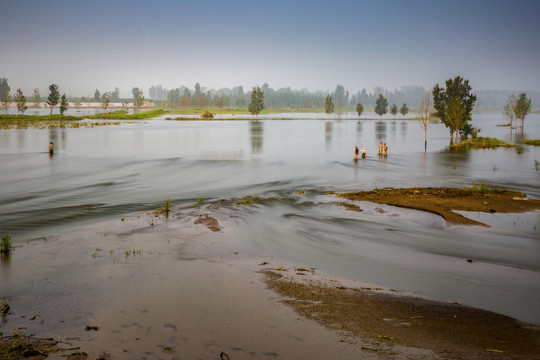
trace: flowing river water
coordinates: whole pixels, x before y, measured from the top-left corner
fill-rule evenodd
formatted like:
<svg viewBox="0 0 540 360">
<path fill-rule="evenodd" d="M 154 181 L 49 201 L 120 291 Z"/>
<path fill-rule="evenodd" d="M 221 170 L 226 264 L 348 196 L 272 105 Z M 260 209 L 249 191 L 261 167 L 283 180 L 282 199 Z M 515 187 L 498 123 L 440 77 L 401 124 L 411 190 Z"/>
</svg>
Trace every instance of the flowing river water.
<svg viewBox="0 0 540 360">
<path fill-rule="evenodd" d="M 326 192 L 345 192 L 388 187 L 459 187 L 482 183 L 524 192 L 531 198 L 540 199 L 540 171 L 534 161 L 540 161 L 540 148 L 529 146 L 492 150 L 474 150 L 458 153 L 448 150 L 449 133 L 441 123 L 434 123 L 428 128 L 428 150 L 424 152 L 424 133 L 417 121 L 396 119 L 372 120 L 320 120 L 321 114 L 294 114 L 295 120 L 270 120 L 269 117 L 289 117 L 280 115 L 264 116 L 258 121 L 169 121 L 163 116 L 155 119 L 88 128 L 0 130 L 0 234 L 10 233 L 15 244 L 73 231 L 82 226 L 99 227 L 101 222 L 160 207 L 168 195 L 173 209 L 188 209 L 194 206 L 214 207 L 219 215 L 236 220 L 236 227 L 219 235 L 234 240 L 235 247 L 248 254 L 261 254 L 316 268 L 333 275 L 417 294 L 425 297 L 460 303 L 501 313 L 535 324 L 540 321 L 540 212 L 521 214 L 466 214 L 488 224 L 490 228 L 449 225 L 436 215 L 362 202 L 362 213 L 348 211 L 336 204 L 339 200 Z M 523 138 L 540 138 L 540 114 L 527 116 L 524 134 L 497 125 L 505 123 L 500 114 L 486 113 L 473 115 L 473 124 L 481 129 L 480 135 L 517 143 Z M 251 196 L 259 198 L 255 205 L 238 208 L 219 204 L 246 199 Z M 367 147 L 367 158 L 353 162 L 353 147 Z M 389 155 L 385 159 L 376 156 L 379 141 L 389 143 Z M 46 149 L 51 140 L 56 148 L 51 158 Z M 207 248 L 201 257 L 217 255 Z M 344 114 L 344 118 L 353 118 L 355 114 Z"/>
</svg>

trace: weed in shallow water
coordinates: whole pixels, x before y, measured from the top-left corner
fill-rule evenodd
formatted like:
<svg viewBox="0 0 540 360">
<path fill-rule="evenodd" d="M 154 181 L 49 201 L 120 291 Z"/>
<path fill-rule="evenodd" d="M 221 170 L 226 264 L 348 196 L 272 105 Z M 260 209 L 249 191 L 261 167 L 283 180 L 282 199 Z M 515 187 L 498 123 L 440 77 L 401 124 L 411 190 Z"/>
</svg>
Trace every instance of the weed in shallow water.
<svg viewBox="0 0 540 360">
<path fill-rule="evenodd" d="M 0 244 L 0 254 L 7 255 L 9 255 L 12 251 L 13 248 L 11 240 L 11 234 L 6 234 L 2 236 Z"/>
</svg>

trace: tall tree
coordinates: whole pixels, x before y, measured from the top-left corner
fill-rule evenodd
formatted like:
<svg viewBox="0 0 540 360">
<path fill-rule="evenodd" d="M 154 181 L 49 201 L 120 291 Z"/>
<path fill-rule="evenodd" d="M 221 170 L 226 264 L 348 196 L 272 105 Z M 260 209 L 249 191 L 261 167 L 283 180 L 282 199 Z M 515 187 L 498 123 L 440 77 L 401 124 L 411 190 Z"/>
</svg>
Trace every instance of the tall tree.
<svg viewBox="0 0 540 360">
<path fill-rule="evenodd" d="M 95 102 L 99 102 L 101 99 L 101 94 L 99 90 L 97 89 L 96 88 L 94 95 L 94 100 Z"/>
<path fill-rule="evenodd" d="M 20 113 L 24 114 L 25 110 L 29 107 L 26 106 L 26 98 L 20 88 L 18 88 L 14 96 L 14 101 L 15 101 L 17 105 L 18 113 Z"/>
<path fill-rule="evenodd" d="M 36 87 L 33 92 L 32 99 L 34 103 L 34 107 L 40 107 L 41 96 L 40 95 L 39 89 Z"/>
<path fill-rule="evenodd" d="M 136 104 L 137 108 L 143 106 L 145 97 L 144 99 L 143 91 L 141 90 L 139 90 L 136 95 Z"/>
<path fill-rule="evenodd" d="M 60 113 L 63 118 L 63 116 L 65 111 L 69 110 L 68 109 L 69 104 L 68 101 L 66 94 L 64 93 L 61 98 L 60 101 Z"/>
<path fill-rule="evenodd" d="M 49 95 L 47 99 L 47 103 L 50 107 L 51 111 L 50 112 L 50 116 L 49 121 L 50 121 L 52 117 L 52 113 L 55 106 L 58 105 L 60 99 L 60 95 L 58 90 L 58 86 L 55 84 L 51 84 L 49 87 Z"/>
<path fill-rule="evenodd" d="M 119 102 L 120 100 L 120 91 L 118 87 L 115 87 L 115 89 L 111 94 L 111 101 L 114 102 Z"/>
<path fill-rule="evenodd" d="M 388 102 L 386 98 L 381 94 L 380 93 L 378 97 L 376 100 L 375 112 L 379 115 L 381 116 L 387 113 Z"/>
<path fill-rule="evenodd" d="M 405 102 L 401 107 L 399 111 L 400 111 L 400 113 L 404 116 L 408 113 L 409 109 L 406 104 Z"/>
<path fill-rule="evenodd" d="M 2 103 L 5 109 L 6 115 L 8 109 L 10 100 L 11 98 L 10 91 L 10 87 L 6 78 L 1 78 L 0 81 L 0 100 Z"/>
<path fill-rule="evenodd" d="M 335 100 L 335 104 L 337 109 L 338 118 L 340 118 L 341 114 L 342 111 L 345 104 L 346 98 L 346 94 L 345 90 L 343 86 L 338 84 L 334 93 L 333 98 Z"/>
<path fill-rule="evenodd" d="M 420 124 L 423 129 L 424 129 L 425 137 L 425 151 L 427 151 L 427 130 L 431 122 L 429 116 L 429 111 L 431 104 L 431 94 L 427 91 L 422 98 L 420 105 L 418 109 L 418 115 L 420 119 Z"/>
<path fill-rule="evenodd" d="M 359 117 L 361 117 L 361 113 L 362 114 L 364 110 L 364 106 L 360 103 L 359 102 L 356 106 L 356 110 L 358 114 Z"/>
<path fill-rule="evenodd" d="M 462 105 L 465 111 L 465 115 L 463 119 L 463 124 L 462 129 L 468 131 L 473 130 L 469 123 L 472 118 L 472 111 L 477 99 L 471 92 L 472 88 L 469 84 L 469 81 L 464 79 L 457 75 L 454 79 L 448 79 L 446 82 L 446 89 L 440 87 L 437 83 L 432 91 L 433 97 L 433 106 L 436 111 L 436 114 L 450 131 L 451 140 L 455 131 L 459 131 L 459 129 L 455 129 L 449 121 L 447 121 L 446 114 L 447 114 L 446 107 L 450 104 L 451 99 L 456 98 L 460 99 Z M 465 133 L 464 135 L 469 135 Z"/>
<path fill-rule="evenodd" d="M 459 132 L 465 125 L 467 114 L 466 108 L 461 99 L 457 97 L 452 97 L 446 107 L 445 119 L 448 123 L 455 131 L 455 143 L 458 143 L 458 138 Z"/>
<path fill-rule="evenodd" d="M 330 121 L 330 116 L 334 111 L 334 103 L 333 99 L 331 95 L 329 95 L 326 97 L 325 106 L 325 111 L 328 115 Z"/>
<path fill-rule="evenodd" d="M 529 114 L 531 110 L 531 99 L 527 97 L 526 93 L 521 93 L 518 98 L 516 102 L 515 109 L 515 114 L 516 118 L 521 120 L 521 127 L 523 131 L 524 124 L 524 120 L 525 116 Z"/>
<path fill-rule="evenodd" d="M 516 116 L 515 111 L 516 104 L 517 102 L 517 98 L 513 94 L 508 97 L 508 98 L 504 107 L 503 112 L 503 116 L 509 121 L 511 129 L 515 126 L 513 124 Z"/>
<path fill-rule="evenodd" d="M 264 93 L 259 86 L 253 88 L 251 95 L 250 102 L 248 105 L 248 109 L 251 113 L 256 115 L 256 120 L 258 120 L 258 115 L 264 108 Z"/>
<path fill-rule="evenodd" d="M 133 106 L 136 107 L 138 106 L 138 94 L 140 90 L 139 87 L 133 87 L 132 90 Z"/>
<path fill-rule="evenodd" d="M 105 92 L 102 96 L 101 103 L 102 107 L 104 110 L 103 114 L 105 119 L 107 108 L 109 107 L 111 100 L 112 94 L 109 92 Z"/>
<path fill-rule="evenodd" d="M 398 109 L 397 105 L 393 104 L 392 105 L 390 109 L 390 113 L 394 116 L 394 119 L 397 113 L 398 113 Z"/>
</svg>

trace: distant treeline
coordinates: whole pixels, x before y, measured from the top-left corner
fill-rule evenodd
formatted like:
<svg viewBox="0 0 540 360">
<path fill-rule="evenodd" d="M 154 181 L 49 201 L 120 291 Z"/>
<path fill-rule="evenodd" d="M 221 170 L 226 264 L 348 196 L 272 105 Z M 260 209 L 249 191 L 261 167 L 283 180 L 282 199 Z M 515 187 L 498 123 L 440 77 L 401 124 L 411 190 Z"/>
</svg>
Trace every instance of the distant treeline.
<svg viewBox="0 0 540 360">
<path fill-rule="evenodd" d="M 336 103 L 336 111 L 353 111 L 358 102 L 367 107 L 374 107 L 376 99 L 381 93 L 387 100 L 389 105 L 394 104 L 400 106 L 405 103 L 411 108 L 418 108 L 423 96 L 427 91 L 431 93 L 432 89 L 426 89 L 420 86 L 406 86 L 398 90 L 390 91 L 380 87 L 375 87 L 372 92 L 365 89 L 352 94 L 341 85 L 337 85 L 333 92 L 323 91 L 310 91 L 306 89 L 294 90 L 288 87 L 275 90 L 266 83 L 260 86 L 264 93 L 265 108 L 270 109 L 290 108 L 309 109 L 317 109 L 324 108 L 326 96 L 331 95 Z M 168 89 L 158 85 L 149 87 L 149 100 L 155 102 L 164 107 L 179 108 L 199 108 L 212 107 L 219 108 L 232 107 L 245 108 L 249 102 L 251 90 L 245 91 L 242 86 L 232 88 L 208 89 L 197 83 L 194 89 L 183 86 L 173 89 Z M 494 109 L 503 108 L 508 97 L 512 94 L 518 94 L 522 91 L 496 90 L 478 90 L 474 92 L 478 99 L 476 109 Z M 533 108 L 540 108 L 540 92 L 526 92 L 532 100 Z"/>
</svg>

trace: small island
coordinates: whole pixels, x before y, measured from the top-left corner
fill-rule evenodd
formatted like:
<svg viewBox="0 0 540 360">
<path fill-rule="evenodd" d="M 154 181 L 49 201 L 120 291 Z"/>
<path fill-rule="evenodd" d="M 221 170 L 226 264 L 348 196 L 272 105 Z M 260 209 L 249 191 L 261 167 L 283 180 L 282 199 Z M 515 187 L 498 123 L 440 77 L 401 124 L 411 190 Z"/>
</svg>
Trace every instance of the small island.
<svg viewBox="0 0 540 360">
<path fill-rule="evenodd" d="M 388 188 L 357 192 L 336 194 L 340 197 L 355 201 L 365 201 L 430 212 L 442 216 L 447 222 L 456 224 L 488 226 L 480 222 L 465 217 L 453 211 L 454 210 L 493 213 L 497 212 L 506 213 L 521 213 L 540 209 L 540 200 L 529 199 L 523 194 L 518 192 L 491 188 L 483 184 L 476 184 L 469 188 Z"/>
</svg>

